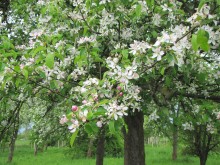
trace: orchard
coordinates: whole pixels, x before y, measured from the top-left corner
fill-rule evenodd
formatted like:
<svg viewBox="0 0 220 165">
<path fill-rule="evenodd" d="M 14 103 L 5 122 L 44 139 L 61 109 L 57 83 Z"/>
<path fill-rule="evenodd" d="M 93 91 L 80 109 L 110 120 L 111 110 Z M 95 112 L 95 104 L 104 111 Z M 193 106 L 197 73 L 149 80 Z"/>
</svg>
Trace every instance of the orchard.
<svg viewBox="0 0 220 165">
<path fill-rule="evenodd" d="M 96 144 L 96 165 L 103 165 L 105 146 L 112 141 L 122 141 L 123 149 L 124 165 L 143 165 L 148 164 L 145 158 L 146 137 L 150 136 L 151 132 L 162 135 L 169 139 L 172 145 L 172 160 L 176 161 L 178 153 L 178 143 L 184 144 L 185 148 L 184 152 L 198 157 L 201 165 L 206 165 L 210 153 L 220 153 L 220 25 L 220 0 L 163 0 L 159 1 L 151 0 L 10 0 L 2 0 L 0 4 L 0 98 L 0 148 L 9 142 L 9 151 L 8 162 L 12 161 L 14 153 L 16 140 L 19 135 L 19 128 L 30 127 L 29 138 L 34 145 L 34 152 L 35 156 L 42 149 L 60 139 L 67 141 L 69 147 L 73 147 L 87 137 L 89 146 L 87 154 L 91 153 L 91 147 Z"/>
</svg>

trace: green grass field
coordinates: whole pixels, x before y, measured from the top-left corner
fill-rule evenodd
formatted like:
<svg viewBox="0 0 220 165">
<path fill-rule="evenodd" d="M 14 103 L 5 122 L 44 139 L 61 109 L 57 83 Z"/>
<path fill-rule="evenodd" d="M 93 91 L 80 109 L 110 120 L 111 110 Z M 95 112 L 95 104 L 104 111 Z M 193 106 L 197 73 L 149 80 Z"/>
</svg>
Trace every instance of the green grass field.
<svg viewBox="0 0 220 165">
<path fill-rule="evenodd" d="M 95 159 L 72 159 L 64 154 L 67 149 L 68 148 L 63 148 L 49 147 L 47 151 L 41 152 L 36 156 L 34 156 L 33 151 L 30 147 L 27 142 L 18 141 L 16 145 L 15 155 L 13 161 L 14 162 L 9 165 L 95 165 Z M 148 165 L 199 165 L 199 159 L 195 157 L 183 156 L 180 153 L 177 161 L 172 161 L 171 158 L 171 146 L 167 144 L 168 145 L 158 146 L 159 147 L 146 146 L 146 161 Z M 106 165 L 123 165 L 123 158 L 105 158 L 104 163 Z M 208 160 L 207 165 L 220 165 L 220 155 L 211 155 Z M 7 152 L 6 150 L 3 154 L 1 150 L 0 153 L 0 165 L 7 165 L 6 160 L 7 162 Z"/>
</svg>

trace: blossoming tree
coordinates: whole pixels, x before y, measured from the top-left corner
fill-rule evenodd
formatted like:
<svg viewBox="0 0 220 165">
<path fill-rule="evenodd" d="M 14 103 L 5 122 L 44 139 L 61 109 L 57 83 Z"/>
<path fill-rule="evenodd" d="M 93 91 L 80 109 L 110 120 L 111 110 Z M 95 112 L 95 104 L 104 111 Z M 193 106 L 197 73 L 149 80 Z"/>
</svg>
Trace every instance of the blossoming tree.
<svg viewBox="0 0 220 165">
<path fill-rule="evenodd" d="M 2 88 L 5 89 L 6 82 L 20 86 L 25 77 L 25 83 L 34 85 L 35 89 L 42 88 L 72 104 L 69 109 L 73 110 L 61 119 L 60 124 L 68 123 L 68 130 L 73 133 L 72 142 L 77 135 L 78 130 L 83 127 L 88 128 L 100 127 L 108 123 L 112 130 L 116 122 L 124 122 L 125 126 L 123 130 L 125 138 L 125 165 L 145 165 L 143 122 L 143 116 L 152 100 L 159 105 L 164 106 L 175 97 L 182 98 L 189 98 L 206 99 L 219 102 L 219 39 L 220 33 L 218 25 L 220 0 L 213 0 L 201 1 L 195 0 L 187 2 L 179 0 L 165 0 L 158 2 L 151 0 L 140 1 L 120 0 L 40 0 L 36 2 L 23 0 L 16 2 L 12 2 L 11 9 L 13 13 L 8 17 L 8 21 L 12 23 L 11 30 L 7 38 L 15 39 L 13 46 L 2 40 L 4 51 L 1 52 L 1 66 L 5 66 L 1 70 Z"/>
</svg>

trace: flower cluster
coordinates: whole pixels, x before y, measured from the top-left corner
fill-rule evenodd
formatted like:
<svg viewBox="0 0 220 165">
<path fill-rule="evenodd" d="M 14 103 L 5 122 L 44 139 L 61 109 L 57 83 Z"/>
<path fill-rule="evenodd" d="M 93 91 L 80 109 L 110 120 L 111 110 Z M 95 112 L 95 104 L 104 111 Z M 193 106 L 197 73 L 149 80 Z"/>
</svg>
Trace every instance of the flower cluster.
<svg viewBox="0 0 220 165">
<path fill-rule="evenodd" d="M 155 121 L 160 118 L 157 114 L 157 111 L 155 111 L 149 115 L 149 123 L 151 121 Z"/>
<path fill-rule="evenodd" d="M 127 116 L 127 113 L 128 107 L 123 104 L 118 105 L 118 102 L 115 100 L 111 102 L 107 105 L 103 107 L 108 111 L 106 113 L 109 119 L 114 118 L 116 121 L 118 118 L 122 118 L 123 116 Z"/>
<path fill-rule="evenodd" d="M 91 43 L 96 41 L 96 37 L 92 36 L 90 37 L 83 37 L 79 39 L 78 43 L 79 45 L 82 44 L 87 43 Z"/>
<path fill-rule="evenodd" d="M 184 130 L 189 130 L 190 131 L 194 130 L 194 128 L 191 122 L 187 122 L 183 124 L 182 125 Z"/>
<path fill-rule="evenodd" d="M 147 42 L 141 41 L 142 42 L 134 40 L 134 43 L 132 44 L 130 44 L 130 48 L 128 49 L 132 50 L 129 52 L 132 53 L 134 55 L 138 54 L 142 54 L 146 52 L 146 49 L 152 48 L 151 47 Z"/>
</svg>

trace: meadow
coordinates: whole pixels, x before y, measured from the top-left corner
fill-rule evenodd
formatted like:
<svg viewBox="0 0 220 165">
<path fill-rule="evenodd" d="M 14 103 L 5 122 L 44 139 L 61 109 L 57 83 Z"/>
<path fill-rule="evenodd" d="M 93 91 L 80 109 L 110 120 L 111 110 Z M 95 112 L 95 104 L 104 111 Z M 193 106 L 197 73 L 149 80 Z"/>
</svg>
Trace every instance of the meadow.
<svg viewBox="0 0 220 165">
<path fill-rule="evenodd" d="M 18 141 L 16 144 L 16 148 L 13 161 L 10 165 L 95 165 L 95 159 L 71 159 L 70 156 L 64 155 L 69 149 L 65 147 L 61 148 L 55 147 L 49 147 L 45 152 L 39 152 L 37 156 L 34 156 L 34 152 L 31 148 L 27 141 Z M 181 154 L 178 155 L 178 160 L 174 161 L 171 160 L 171 153 L 172 147 L 168 144 L 162 144 L 164 145 L 156 146 L 146 145 L 145 150 L 146 148 L 146 161 L 147 165 L 199 165 L 199 158 L 190 156 L 185 156 Z M 123 158 L 110 158 L 106 157 L 104 160 L 104 165 L 123 165 Z M 220 155 L 216 154 L 211 154 L 208 159 L 207 165 L 220 165 Z M 7 165 L 6 160 L 7 162 L 7 150 L 3 151 L 5 152 L 0 151 L 0 165 Z"/>
</svg>

